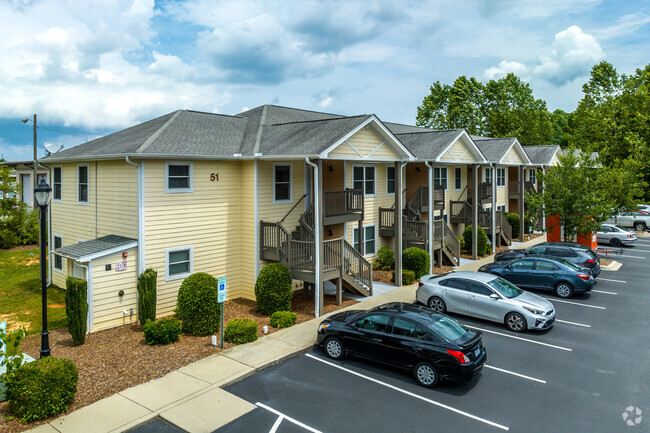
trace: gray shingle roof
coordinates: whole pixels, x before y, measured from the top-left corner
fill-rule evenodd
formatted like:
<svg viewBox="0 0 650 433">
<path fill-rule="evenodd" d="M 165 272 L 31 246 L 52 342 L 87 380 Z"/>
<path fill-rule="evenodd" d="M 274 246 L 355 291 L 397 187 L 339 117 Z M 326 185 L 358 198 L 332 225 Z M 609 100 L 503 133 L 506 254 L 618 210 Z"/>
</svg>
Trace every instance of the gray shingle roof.
<svg viewBox="0 0 650 433">
<path fill-rule="evenodd" d="M 439 157 L 443 152 L 463 131 L 462 129 L 446 130 L 436 130 L 392 123 L 386 123 L 386 125 L 393 134 L 419 159 L 431 160 Z"/>
<path fill-rule="evenodd" d="M 536 165 L 546 165 L 550 163 L 554 155 L 557 151 L 561 150 L 560 146 L 556 145 L 540 145 L 536 146 L 522 146 L 532 163 Z"/>
<path fill-rule="evenodd" d="M 109 235 L 92 240 L 81 242 L 54 250 L 53 253 L 66 257 L 74 259 L 78 259 L 84 257 L 93 256 L 101 253 L 105 251 L 113 250 L 133 243 L 137 243 L 136 239 L 115 235 Z"/>
<path fill-rule="evenodd" d="M 509 137 L 501 138 L 495 138 L 472 135 L 471 137 L 474 141 L 479 149 L 485 156 L 489 162 L 498 162 L 502 160 L 513 144 L 516 140 L 516 138 Z"/>
</svg>

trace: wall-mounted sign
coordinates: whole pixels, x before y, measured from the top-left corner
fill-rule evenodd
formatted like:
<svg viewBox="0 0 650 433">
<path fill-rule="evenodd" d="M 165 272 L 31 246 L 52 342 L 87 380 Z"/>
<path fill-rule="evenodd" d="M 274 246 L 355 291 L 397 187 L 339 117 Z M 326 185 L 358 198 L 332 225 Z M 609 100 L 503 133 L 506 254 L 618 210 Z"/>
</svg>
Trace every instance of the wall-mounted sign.
<svg viewBox="0 0 650 433">
<path fill-rule="evenodd" d="M 112 269 L 112 265 L 110 264 L 106 264 L 105 267 L 105 271 L 110 271 Z"/>
<path fill-rule="evenodd" d="M 116 272 L 123 271 L 127 270 L 127 262 L 118 262 L 116 263 L 115 264 L 115 268 Z"/>
</svg>

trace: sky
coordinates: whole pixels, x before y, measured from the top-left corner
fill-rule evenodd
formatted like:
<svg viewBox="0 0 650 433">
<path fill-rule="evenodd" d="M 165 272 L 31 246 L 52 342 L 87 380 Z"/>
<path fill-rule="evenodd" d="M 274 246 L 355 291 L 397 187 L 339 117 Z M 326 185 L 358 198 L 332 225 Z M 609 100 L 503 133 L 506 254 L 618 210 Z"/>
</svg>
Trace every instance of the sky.
<svg viewBox="0 0 650 433">
<path fill-rule="evenodd" d="M 650 0 L 409 0 L 339 1 L 193 0 L 183 1 L 121 0 L 0 0 L 0 154 L 10 162 L 33 158 L 33 115 L 37 113 L 39 157 L 44 154 L 44 143 L 67 148 L 182 108 L 231 115 L 266 103 L 347 115 L 374 114 L 384 121 L 414 124 L 417 108 L 435 81 L 451 84 L 459 76 L 471 76 L 485 82 L 513 72 L 530 84 L 536 97 L 546 100 L 549 109 L 574 110 L 582 96 L 581 85 L 588 80 L 591 67 L 602 60 L 610 61 L 620 73 L 632 73 L 650 62 Z"/>
</svg>

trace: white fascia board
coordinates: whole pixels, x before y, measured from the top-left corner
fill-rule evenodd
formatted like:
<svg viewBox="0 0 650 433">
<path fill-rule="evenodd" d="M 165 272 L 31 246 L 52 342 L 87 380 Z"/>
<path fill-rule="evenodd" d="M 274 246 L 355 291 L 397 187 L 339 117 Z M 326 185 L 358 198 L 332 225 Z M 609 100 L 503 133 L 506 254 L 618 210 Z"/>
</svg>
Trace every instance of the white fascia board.
<svg viewBox="0 0 650 433">
<path fill-rule="evenodd" d="M 477 161 L 473 162 L 467 162 L 461 163 L 460 161 L 455 163 L 456 165 L 461 164 L 476 164 L 487 163 L 489 162 L 469 135 L 465 130 L 462 130 L 440 153 L 434 161 L 437 162 L 444 162 L 439 159 L 459 140 L 463 141 L 468 148 L 477 159 Z"/>
<path fill-rule="evenodd" d="M 72 258 L 78 262 L 88 262 L 95 259 L 111 255 L 117 253 L 137 248 L 139 242 L 135 241 L 133 242 L 109 249 L 77 258 Z"/>
<path fill-rule="evenodd" d="M 504 165 L 533 165 L 529 158 L 525 151 L 521 145 L 516 138 L 515 138 L 510 146 L 504 154 L 502 158 L 498 163 Z M 507 155 L 514 146 L 519 155 L 525 159 L 523 164 L 504 162 L 504 160 Z"/>
</svg>

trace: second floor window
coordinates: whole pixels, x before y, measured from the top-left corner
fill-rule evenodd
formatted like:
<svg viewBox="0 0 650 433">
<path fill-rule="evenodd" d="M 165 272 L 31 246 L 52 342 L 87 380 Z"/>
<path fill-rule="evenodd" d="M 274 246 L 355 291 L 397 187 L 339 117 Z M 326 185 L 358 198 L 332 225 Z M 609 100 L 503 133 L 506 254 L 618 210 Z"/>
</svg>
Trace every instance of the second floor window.
<svg viewBox="0 0 650 433">
<path fill-rule="evenodd" d="M 445 167 L 434 167 L 433 174 L 433 182 L 435 186 L 441 185 L 442 186 L 446 189 L 447 189 L 447 168 Z"/>
<path fill-rule="evenodd" d="M 193 164 L 190 162 L 166 162 L 165 169 L 165 192 L 169 193 L 186 192 L 192 192 L 193 184 Z"/>
<path fill-rule="evenodd" d="M 53 167 L 53 182 L 52 186 L 53 200 L 62 200 L 62 167 Z"/>
<path fill-rule="evenodd" d="M 87 164 L 82 166 L 78 166 L 78 203 L 88 203 L 88 168 Z"/>
<path fill-rule="evenodd" d="M 456 190 L 460 190 L 462 187 L 462 170 L 460 167 L 456 167 L 455 170 L 455 188 Z"/>
<path fill-rule="evenodd" d="M 353 189 L 362 189 L 366 195 L 375 195 L 375 166 L 354 166 L 353 169 Z"/>
<path fill-rule="evenodd" d="M 530 168 L 530 182 L 533 182 L 531 183 L 536 184 L 536 169 L 532 168 L 531 170 Z"/>
<path fill-rule="evenodd" d="M 505 186 L 506 182 L 506 169 L 504 168 L 498 168 L 496 169 L 497 179 L 497 186 L 500 187 Z"/>
<path fill-rule="evenodd" d="M 291 201 L 291 164 L 274 164 L 274 202 L 286 202 Z"/>
<path fill-rule="evenodd" d="M 484 168 L 484 182 L 490 184 L 492 183 L 492 168 L 486 168 L 488 167 Z"/>
<path fill-rule="evenodd" d="M 394 194 L 395 192 L 395 167 L 388 166 L 387 169 L 387 185 L 386 190 L 387 188 L 387 194 Z"/>
</svg>

